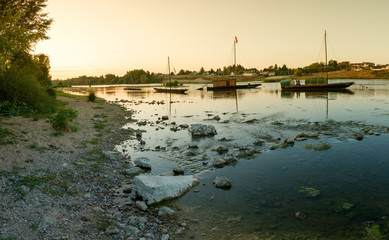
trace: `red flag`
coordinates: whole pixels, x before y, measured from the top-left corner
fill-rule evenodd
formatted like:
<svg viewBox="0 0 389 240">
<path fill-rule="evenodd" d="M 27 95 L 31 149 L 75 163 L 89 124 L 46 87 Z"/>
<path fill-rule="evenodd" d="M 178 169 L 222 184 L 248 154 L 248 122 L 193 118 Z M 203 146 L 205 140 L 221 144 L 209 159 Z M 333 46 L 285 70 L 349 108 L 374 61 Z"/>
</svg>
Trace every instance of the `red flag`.
<svg viewBox="0 0 389 240">
<path fill-rule="evenodd" d="M 235 42 L 238 43 L 237 37 L 235 35 Z"/>
</svg>

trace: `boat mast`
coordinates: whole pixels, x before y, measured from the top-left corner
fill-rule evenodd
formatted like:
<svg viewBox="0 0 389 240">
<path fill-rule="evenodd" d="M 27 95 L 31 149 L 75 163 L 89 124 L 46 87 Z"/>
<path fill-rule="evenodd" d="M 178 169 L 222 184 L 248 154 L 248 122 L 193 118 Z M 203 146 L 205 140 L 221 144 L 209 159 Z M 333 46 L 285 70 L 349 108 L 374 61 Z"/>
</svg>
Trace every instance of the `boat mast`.
<svg viewBox="0 0 389 240">
<path fill-rule="evenodd" d="M 328 72 L 327 57 L 327 49 L 326 34 L 326 29 L 324 34 L 325 46 L 325 64 L 326 78 L 326 82 L 325 82 L 328 86 Z"/>
<path fill-rule="evenodd" d="M 236 48 L 237 38 L 235 35 L 234 44 L 234 76 L 236 82 Z"/>
<path fill-rule="evenodd" d="M 170 71 L 170 60 L 168 55 L 168 78 L 170 89 L 171 91 L 171 86 Z"/>
</svg>

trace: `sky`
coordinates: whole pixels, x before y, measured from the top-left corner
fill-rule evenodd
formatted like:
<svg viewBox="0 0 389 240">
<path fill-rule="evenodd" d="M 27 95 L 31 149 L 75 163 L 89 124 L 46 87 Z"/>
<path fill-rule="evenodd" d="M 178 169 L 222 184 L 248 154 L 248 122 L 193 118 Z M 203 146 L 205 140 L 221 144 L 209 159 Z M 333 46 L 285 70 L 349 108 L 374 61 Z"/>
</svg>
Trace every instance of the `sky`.
<svg viewBox="0 0 389 240">
<path fill-rule="evenodd" d="M 221 68 L 233 64 L 233 43 L 237 35 L 237 63 L 247 68 L 261 69 L 276 64 L 281 67 L 284 63 L 289 68 L 303 67 L 315 62 L 324 61 L 324 31 L 327 30 L 328 58 L 340 61 L 361 62 L 373 62 L 377 64 L 389 64 L 388 0 L 238 0 L 86 0 L 48 0 L 45 10 L 54 21 L 48 33 L 50 39 L 38 43 L 34 52 L 49 55 L 51 64 L 51 74 L 54 79 L 66 79 L 83 75 L 96 76 L 111 74 L 122 76 L 128 71 L 135 69 L 143 69 L 147 71 L 166 73 L 168 55 L 171 61 L 171 69 L 199 71 L 202 66 L 206 70 Z"/>
</svg>

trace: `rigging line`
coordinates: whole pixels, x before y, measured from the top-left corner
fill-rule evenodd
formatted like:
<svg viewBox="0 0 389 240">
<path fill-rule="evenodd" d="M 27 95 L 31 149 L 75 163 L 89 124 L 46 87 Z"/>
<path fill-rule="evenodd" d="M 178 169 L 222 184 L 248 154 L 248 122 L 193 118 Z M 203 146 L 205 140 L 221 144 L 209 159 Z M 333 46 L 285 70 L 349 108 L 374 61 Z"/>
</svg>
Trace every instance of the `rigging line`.
<svg viewBox="0 0 389 240">
<path fill-rule="evenodd" d="M 226 58 L 225 64 L 220 68 L 223 70 L 222 68 L 225 66 L 225 67 L 232 66 L 233 66 L 233 55 L 234 47 L 232 46 L 230 50 L 230 52 L 227 59 Z"/>
<path fill-rule="evenodd" d="M 338 60 L 338 58 L 335 52 L 333 47 L 332 46 L 331 41 L 329 41 L 328 35 L 327 37 L 327 43 L 329 43 L 330 49 L 334 58 L 331 60 Z"/>
<path fill-rule="evenodd" d="M 248 64 L 248 62 L 244 54 L 243 55 L 243 51 L 241 51 L 241 48 L 237 46 L 237 51 L 238 53 L 241 57 L 242 58 L 245 65 L 241 64 L 240 65 L 246 67 L 250 66 Z M 237 60 L 237 65 L 239 65 L 239 64 Z"/>
<path fill-rule="evenodd" d="M 323 59 L 324 45 L 325 40 L 323 37 L 320 49 L 318 53 L 318 55 L 317 59 L 316 59 L 318 63 L 323 62 L 325 61 L 319 59 Z"/>
</svg>

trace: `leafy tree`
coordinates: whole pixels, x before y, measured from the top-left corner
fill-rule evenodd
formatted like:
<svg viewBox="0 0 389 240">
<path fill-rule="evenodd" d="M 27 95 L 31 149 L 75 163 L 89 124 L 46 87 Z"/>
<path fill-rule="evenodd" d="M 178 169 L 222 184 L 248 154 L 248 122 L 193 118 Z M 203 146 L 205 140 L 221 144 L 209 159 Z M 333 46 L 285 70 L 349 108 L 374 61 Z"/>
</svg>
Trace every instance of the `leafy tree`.
<svg viewBox="0 0 389 240">
<path fill-rule="evenodd" d="M 203 75 L 205 71 L 203 67 L 202 66 L 199 72 L 199 75 Z"/>
<path fill-rule="evenodd" d="M 47 32 L 52 22 L 52 19 L 48 18 L 46 13 L 42 13 L 42 9 L 46 6 L 46 0 L 0 0 L 0 72 L 4 72 L 16 53 L 23 52 L 29 52 L 36 43 L 41 40 L 48 39 Z"/>
<path fill-rule="evenodd" d="M 303 71 L 302 70 L 301 68 L 297 68 L 299 69 L 295 69 L 294 74 L 294 75 L 298 77 L 302 76 Z"/>
</svg>

